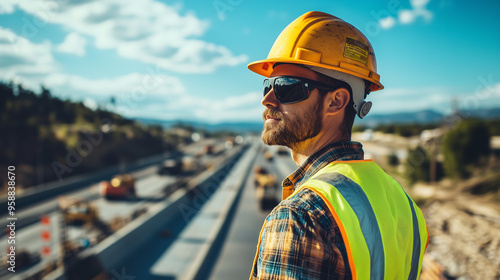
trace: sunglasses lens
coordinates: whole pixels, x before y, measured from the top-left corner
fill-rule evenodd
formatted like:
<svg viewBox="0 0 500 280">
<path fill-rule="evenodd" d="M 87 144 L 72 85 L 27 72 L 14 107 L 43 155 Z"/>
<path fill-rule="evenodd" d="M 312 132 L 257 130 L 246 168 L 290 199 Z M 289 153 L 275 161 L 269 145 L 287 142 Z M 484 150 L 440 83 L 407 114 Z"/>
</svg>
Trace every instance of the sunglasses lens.
<svg viewBox="0 0 500 280">
<path fill-rule="evenodd" d="M 303 86 L 302 82 L 300 80 L 290 77 L 280 77 L 275 80 L 274 87 L 274 91 L 277 98 L 282 104 L 299 102 L 308 98 L 308 94 L 307 90 Z"/>
<path fill-rule="evenodd" d="M 267 94 L 271 89 L 272 88 L 268 79 L 266 79 L 264 80 L 263 89 L 263 96 L 266 96 Z"/>
</svg>

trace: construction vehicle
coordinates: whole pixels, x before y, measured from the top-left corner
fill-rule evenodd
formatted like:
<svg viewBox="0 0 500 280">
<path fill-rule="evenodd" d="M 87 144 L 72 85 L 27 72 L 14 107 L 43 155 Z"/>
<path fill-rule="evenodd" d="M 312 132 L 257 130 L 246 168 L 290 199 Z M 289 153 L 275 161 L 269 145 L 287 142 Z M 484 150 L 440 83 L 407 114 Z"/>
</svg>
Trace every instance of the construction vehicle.
<svg viewBox="0 0 500 280">
<path fill-rule="evenodd" d="M 157 173 L 159 175 L 179 175 L 183 170 L 183 164 L 182 159 L 171 159 L 164 161 L 159 167 Z"/>
<path fill-rule="evenodd" d="M 119 198 L 136 198 L 135 181 L 134 177 L 129 174 L 124 174 L 122 175 L 118 175 L 112 178 L 111 181 L 101 181 L 99 185 L 100 192 L 101 196 L 105 197 L 106 199 Z"/>
<path fill-rule="evenodd" d="M 234 147 L 237 143 L 235 141 L 235 137 L 227 137 L 225 141 L 225 144 L 224 145 L 226 149 L 230 149 Z"/>
<path fill-rule="evenodd" d="M 205 145 L 204 150 L 204 154 L 209 155 L 210 155 L 214 154 L 214 146 L 209 144 L 207 145 Z"/>
<path fill-rule="evenodd" d="M 271 151 L 266 151 L 264 154 L 264 158 L 265 156 L 266 160 L 271 161 L 273 160 L 273 156 L 274 157 L 272 152 Z"/>
<path fill-rule="evenodd" d="M 64 219 L 67 224 L 86 225 L 94 225 L 98 217 L 97 209 L 92 205 L 89 202 L 74 198 L 58 197 L 59 208 L 63 211 Z"/>
<path fill-rule="evenodd" d="M 274 208 L 278 203 L 277 197 L 278 187 L 277 180 L 275 175 L 270 173 L 263 167 L 258 166 L 255 168 L 254 181 L 256 189 L 257 199 L 259 203 L 261 210 L 268 210 Z"/>
</svg>

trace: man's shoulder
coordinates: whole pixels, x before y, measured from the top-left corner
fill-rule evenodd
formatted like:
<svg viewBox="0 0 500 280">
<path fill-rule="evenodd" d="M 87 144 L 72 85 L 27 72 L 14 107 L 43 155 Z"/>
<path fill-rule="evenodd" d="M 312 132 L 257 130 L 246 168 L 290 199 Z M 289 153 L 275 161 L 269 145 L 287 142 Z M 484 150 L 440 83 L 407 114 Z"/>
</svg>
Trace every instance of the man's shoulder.
<svg viewBox="0 0 500 280">
<path fill-rule="evenodd" d="M 322 201 L 321 197 L 316 193 L 312 190 L 308 188 L 302 188 L 298 192 L 284 200 L 279 204 L 284 207 L 288 207 L 299 210 L 308 211 L 316 210 L 319 206 L 323 206 L 317 203 Z"/>
<path fill-rule="evenodd" d="M 282 201 L 272 211 L 269 216 L 277 216 L 285 214 L 302 215 L 307 215 L 313 218 L 318 218 L 324 215 L 329 210 L 326 204 L 320 196 L 312 190 L 307 188 L 303 188 L 293 195 Z"/>
<path fill-rule="evenodd" d="M 293 195 L 279 203 L 268 216 L 266 220 L 268 227 L 275 228 L 283 228 L 284 225 L 295 225 L 301 227 L 305 227 L 310 229 L 314 228 L 318 230 L 321 235 L 327 240 L 337 240 L 334 236 L 341 236 L 335 220 L 326 203 L 316 192 L 308 188 L 303 188 Z"/>
</svg>

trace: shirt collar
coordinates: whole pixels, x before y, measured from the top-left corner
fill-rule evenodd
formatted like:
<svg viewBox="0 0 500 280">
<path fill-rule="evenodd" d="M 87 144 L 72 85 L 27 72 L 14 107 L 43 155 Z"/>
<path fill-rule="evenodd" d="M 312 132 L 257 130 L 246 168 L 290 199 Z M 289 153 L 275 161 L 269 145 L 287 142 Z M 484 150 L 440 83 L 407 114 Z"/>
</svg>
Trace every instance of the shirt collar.
<svg viewBox="0 0 500 280">
<path fill-rule="evenodd" d="M 327 145 L 312 155 L 294 172 L 282 181 L 283 191 L 283 199 L 285 199 L 292 194 L 295 189 L 299 187 L 318 171 L 330 163 L 334 161 L 357 160 L 364 160 L 364 154 L 361 143 L 352 141 L 346 141 L 342 142 L 338 142 Z"/>
</svg>

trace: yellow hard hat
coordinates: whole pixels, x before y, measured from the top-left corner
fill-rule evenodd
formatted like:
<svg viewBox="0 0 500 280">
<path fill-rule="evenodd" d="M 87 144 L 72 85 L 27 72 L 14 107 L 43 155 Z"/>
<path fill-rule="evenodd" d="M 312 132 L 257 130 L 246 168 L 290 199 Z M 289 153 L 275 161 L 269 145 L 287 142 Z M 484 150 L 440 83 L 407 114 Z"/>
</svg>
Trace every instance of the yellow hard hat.
<svg viewBox="0 0 500 280">
<path fill-rule="evenodd" d="M 248 65 L 249 69 L 268 78 L 272 72 L 274 63 L 286 63 L 301 64 L 310 67 L 318 67 L 345 73 L 355 76 L 370 82 L 371 91 L 382 90 L 383 86 L 380 82 L 380 76 L 377 72 L 376 59 L 372 46 L 366 37 L 355 27 L 339 18 L 326 13 L 313 11 L 306 13 L 295 20 L 284 29 L 276 40 L 269 53 L 267 59 L 253 62 Z"/>
</svg>

